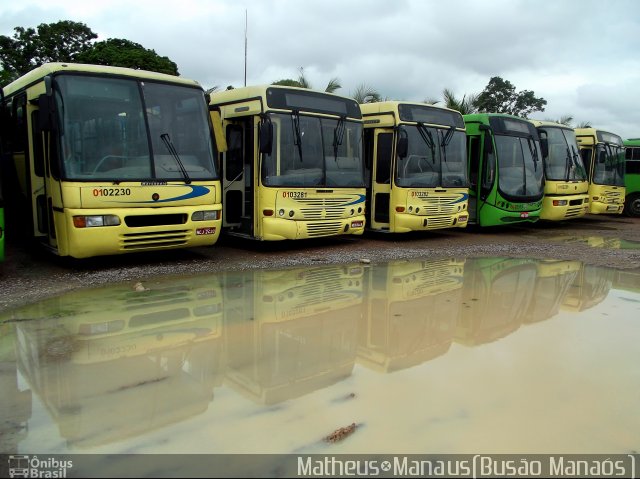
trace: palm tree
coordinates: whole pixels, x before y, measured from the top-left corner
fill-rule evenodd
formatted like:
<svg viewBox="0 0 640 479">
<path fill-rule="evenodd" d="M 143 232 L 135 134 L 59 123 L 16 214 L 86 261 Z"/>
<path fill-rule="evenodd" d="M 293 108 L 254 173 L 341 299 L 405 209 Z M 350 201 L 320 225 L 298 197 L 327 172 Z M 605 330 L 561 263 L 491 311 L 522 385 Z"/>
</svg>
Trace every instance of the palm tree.
<svg viewBox="0 0 640 479">
<path fill-rule="evenodd" d="M 300 66 L 299 71 L 299 75 L 297 80 L 289 79 L 284 79 L 276 81 L 271 84 L 275 85 L 288 86 L 292 86 L 301 88 L 312 89 L 313 87 L 307 79 L 304 73 L 304 68 Z M 342 88 L 340 81 L 336 76 L 329 81 L 324 91 L 330 93 L 335 93 L 338 89 Z"/>
<path fill-rule="evenodd" d="M 452 90 L 445 88 L 443 91 L 443 95 L 445 106 L 448 108 L 459 111 L 462 115 L 475 113 L 478 111 L 477 104 L 478 94 L 464 95 L 462 99 L 458 100 Z"/>
<path fill-rule="evenodd" d="M 361 83 L 351 95 L 352 98 L 356 100 L 359 104 L 379 102 L 383 100 L 379 92 L 374 88 L 370 86 L 365 83 Z"/>
<path fill-rule="evenodd" d="M 592 128 L 592 125 L 590 121 L 584 121 L 577 124 L 576 128 Z"/>
</svg>

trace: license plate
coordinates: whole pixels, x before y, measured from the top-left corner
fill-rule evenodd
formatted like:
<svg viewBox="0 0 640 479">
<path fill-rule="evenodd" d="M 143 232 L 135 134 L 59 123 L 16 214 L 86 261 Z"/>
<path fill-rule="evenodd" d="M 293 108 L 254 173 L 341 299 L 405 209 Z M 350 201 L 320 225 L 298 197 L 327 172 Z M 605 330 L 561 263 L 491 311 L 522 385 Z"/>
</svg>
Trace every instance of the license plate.
<svg viewBox="0 0 640 479">
<path fill-rule="evenodd" d="M 215 234 L 215 227 L 206 227 L 204 228 L 197 228 L 196 231 L 196 235 L 204 235 Z"/>
</svg>

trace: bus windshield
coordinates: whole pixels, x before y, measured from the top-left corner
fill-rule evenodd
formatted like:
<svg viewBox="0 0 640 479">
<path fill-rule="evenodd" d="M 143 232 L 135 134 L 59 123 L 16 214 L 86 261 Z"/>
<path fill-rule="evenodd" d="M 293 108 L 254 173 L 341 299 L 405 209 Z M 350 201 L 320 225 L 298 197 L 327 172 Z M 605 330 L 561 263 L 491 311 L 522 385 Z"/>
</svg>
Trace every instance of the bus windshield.
<svg viewBox="0 0 640 479">
<path fill-rule="evenodd" d="M 546 178 L 549 180 L 562 181 L 569 181 L 573 180 L 582 181 L 587 181 L 587 173 L 578 150 L 575 131 L 562 128 L 546 128 L 541 130 L 542 137 L 546 137 L 548 145 L 548 155 L 546 156 L 544 165 Z"/>
<path fill-rule="evenodd" d="M 543 190 L 543 170 L 539 142 L 527 137 L 495 135 L 495 141 L 499 168 L 498 173 L 498 185 L 501 192 L 507 198 L 528 198 L 541 197 Z"/>
<path fill-rule="evenodd" d="M 405 125 L 400 130 L 400 137 L 406 136 L 408 140 L 408 148 L 406 157 L 396 159 L 397 163 L 395 183 L 401 187 L 461 187 L 467 185 L 466 170 L 466 136 L 464 132 L 454 130 L 452 126 L 448 129 L 419 125 Z"/>
<path fill-rule="evenodd" d="M 65 179 L 93 181 L 98 180 L 118 181 L 123 180 L 205 180 L 218 179 L 214 159 L 217 155 L 210 131 L 207 106 L 202 91 L 197 88 L 141 81 L 134 79 L 87 76 L 59 75 L 54 83 L 61 144 L 62 174 Z"/>
<path fill-rule="evenodd" d="M 273 127 L 273 145 L 271 154 L 264 154 L 262 162 L 262 183 L 266 186 L 309 187 L 364 187 L 364 166 L 362 160 L 362 124 L 342 118 L 322 118 L 293 112 L 288 114 L 269 114 Z"/>
<path fill-rule="evenodd" d="M 625 155 L 623 147 L 613 144 L 606 143 L 597 145 L 592 180 L 595 184 L 615 186 L 624 186 L 625 164 Z"/>
</svg>

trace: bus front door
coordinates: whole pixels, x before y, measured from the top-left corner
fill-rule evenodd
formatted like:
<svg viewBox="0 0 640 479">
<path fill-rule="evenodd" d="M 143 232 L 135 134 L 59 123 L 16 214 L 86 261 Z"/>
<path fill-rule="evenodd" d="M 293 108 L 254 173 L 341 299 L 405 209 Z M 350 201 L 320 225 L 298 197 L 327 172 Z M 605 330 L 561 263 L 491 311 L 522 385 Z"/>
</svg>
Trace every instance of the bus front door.
<svg viewBox="0 0 640 479">
<path fill-rule="evenodd" d="M 226 128 L 227 151 L 223 154 L 222 171 L 223 207 L 223 227 L 244 234 L 253 235 L 253 217 L 252 168 L 254 153 L 248 129 L 244 123 L 229 123 Z"/>
</svg>

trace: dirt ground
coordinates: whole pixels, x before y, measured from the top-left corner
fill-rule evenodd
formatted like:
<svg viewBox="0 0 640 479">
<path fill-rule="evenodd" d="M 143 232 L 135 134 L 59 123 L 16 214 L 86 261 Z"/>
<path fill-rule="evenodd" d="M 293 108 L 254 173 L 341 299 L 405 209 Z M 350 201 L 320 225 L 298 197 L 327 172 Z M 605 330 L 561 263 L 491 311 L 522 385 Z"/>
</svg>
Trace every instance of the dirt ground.
<svg viewBox="0 0 640 479">
<path fill-rule="evenodd" d="M 6 247 L 6 260 L 0 266 L 0 312 L 70 290 L 113 283 L 142 281 L 161 275 L 183 275 L 230 270 L 241 270 L 259 268 L 280 268 L 293 266 L 361 262 L 379 263 L 399 259 L 430 258 L 513 257 L 569 259 L 600 266 L 640 269 L 640 217 L 589 215 L 580 219 L 557 223 L 540 223 L 482 229 L 475 227 L 402 235 L 377 234 L 367 233 L 361 237 L 340 237 L 314 240 L 270 243 L 224 238 L 211 247 L 95 258 L 80 260 L 56 257 L 42 250 L 34 250 L 9 241 Z"/>
</svg>

